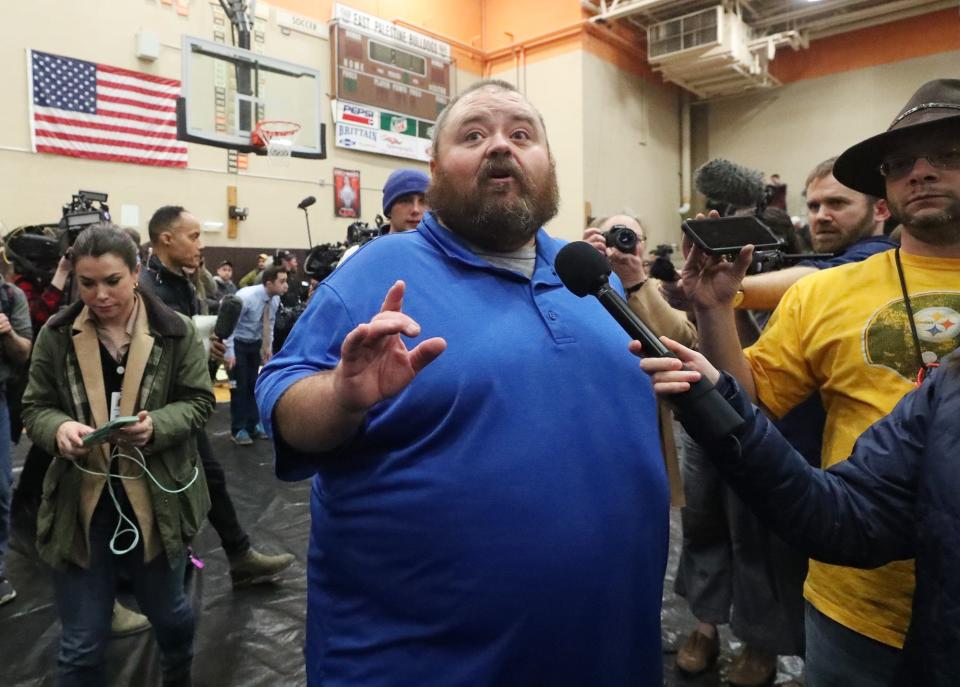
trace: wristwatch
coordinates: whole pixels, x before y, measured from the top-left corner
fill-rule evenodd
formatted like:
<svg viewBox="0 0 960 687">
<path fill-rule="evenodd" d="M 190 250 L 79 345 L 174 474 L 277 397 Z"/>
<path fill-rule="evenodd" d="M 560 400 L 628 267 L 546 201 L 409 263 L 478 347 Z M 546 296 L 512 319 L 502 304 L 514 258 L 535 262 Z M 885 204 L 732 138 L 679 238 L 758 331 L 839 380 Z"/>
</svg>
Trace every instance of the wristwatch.
<svg viewBox="0 0 960 687">
<path fill-rule="evenodd" d="M 648 280 L 649 279 L 645 279 L 628 288 L 625 288 L 625 294 L 629 297 L 641 289 Z"/>
<path fill-rule="evenodd" d="M 736 293 L 731 305 L 735 308 L 739 307 L 743 300 L 745 295 L 744 291 L 741 287 Z"/>
</svg>

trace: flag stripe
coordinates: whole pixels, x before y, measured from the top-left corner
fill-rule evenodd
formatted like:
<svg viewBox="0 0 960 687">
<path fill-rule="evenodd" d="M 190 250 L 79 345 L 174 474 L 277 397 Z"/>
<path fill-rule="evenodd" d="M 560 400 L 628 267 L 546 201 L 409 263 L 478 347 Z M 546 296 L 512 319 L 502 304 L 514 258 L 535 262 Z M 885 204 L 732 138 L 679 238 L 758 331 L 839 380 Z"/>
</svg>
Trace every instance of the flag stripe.
<svg viewBox="0 0 960 687">
<path fill-rule="evenodd" d="M 187 163 L 187 145 L 177 140 L 176 100 L 180 92 L 180 82 L 107 65 L 96 64 L 61 56 L 31 51 L 32 132 L 35 151 L 90 159 L 184 168 Z"/>
<path fill-rule="evenodd" d="M 156 130 L 140 129 L 133 127 L 91 122 L 87 121 L 65 119 L 60 117 L 39 114 L 34 117 L 37 121 L 55 125 L 62 125 L 71 127 L 95 129 L 96 130 L 130 134 L 137 136 L 151 136 L 155 138 L 160 138 L 172 140 L 176 140 L 176 134 L 169 132 L 163 132 Z"/>
<path fill-rule="evenodd" d="M 77 130 L 73 127 L 54 127 L 52 128 L 37 128 L 35 133 L 38 137 L 42 136 L 65 140 L 127 146 L 139 149 L 157 149 L 166 148 L 172 151 L 185 152 L 184 146 L 168 139 L 145 136 L 134 136 L 113 132 L 98 130 L 99 136 L 91 134 L 89 130 Z"/>
<path fill-rule="evenodd" d="M 37 152 L 54 153 L 74 157 L 79 157 L 98 160 L 126 162 L 156 166 L 177 167 L 186 167 L 186 159 L 163 159 L 151 156 L 147 157 L 127 155 L 119 155 L 115 153 L 103 153 L 74 149 L 68 149 L 37 144 Z"/>
<path fill-rule="evenodd" d="M 158 84 L 162 84 L 174 87 L 179 91 L 181 84 L 179 80 L 160 77 L 145 73 L 107 65 L 96 64 L 98 71 L 124 76 L 128 76 L 134 79 L 152 82 Z"/>
<path fill-rule="evenodd" d="M 176 112 L 175 106 L 167 106 L 155 105 L 142 100 L 118 97 L 108 95 L 98 90 L 97 97 L 98 102 L 105 102 L 133 106 L 154 111 L 163 112 Z"/>
<path fill-rule="evenodd" d="M 47 108 L 36 106 L 35 111 L 39 115 L 60 117 L 66 120 L 84 121 L 89 119 L 108 124 L 120 126 L 128 125 L 132 122 L 142 123 L 146 125 L 158 125 L 160 126 L 143 127 L 157 130 L 168 130 L 175 133 L 176 129 L 176 118 L 160 119 L 153 117 L 147 117 L 127 112 L 100 110 L 96 115 L 86 115 L 82 117 L 76 113 L 65 112 L 55 108 Z"/>
<path fill-rule="evenodd" d="M 175 132 L 176 129 L 176 118 L 162 118 L 145 116 L 134 111 L 124 111 L 132 108 L 126 108 L 124 105 L 114 104 L 109 111 L 104 109 L 98 111 L 98 116 L 129 120 L 168 127 L 172 127 Z"/>
<path fill-rule="evenodd" d="M 152 90 L 124 84 L 116 84 L 112 82 L 97 79 L 97 92 L 111 95 L 122 96 L 135 94 L 143 98 L 148 102 L 159 104 L 170 104 L 172 101 L 175 105 L 176 93 L 166 94 Z"/>
</svg>

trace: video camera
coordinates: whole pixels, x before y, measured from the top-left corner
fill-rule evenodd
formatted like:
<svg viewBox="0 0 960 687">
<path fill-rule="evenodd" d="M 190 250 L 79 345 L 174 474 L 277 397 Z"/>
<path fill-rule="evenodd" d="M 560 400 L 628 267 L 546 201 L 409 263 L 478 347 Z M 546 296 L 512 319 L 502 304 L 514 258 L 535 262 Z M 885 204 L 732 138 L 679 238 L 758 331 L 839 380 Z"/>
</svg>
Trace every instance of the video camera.
<svg viewBox="0 0 960 687">
<path fill-rule="evenodd" d="M 362 245 L 381 235 L 381 227 L 375 227 L 371 228 L 367 222 L 358 220 L 349 225 L 347 231 L 347 246 Z"/>
<path fill-rule="evenodd" d="M 699 248 L 710 255 L 720 255 L 733 261 L 745 245 L 754 245 L 753 261 L 747 271 L 748 275 L 771 272 L 804 260 L 830 258 L 832 254 L 811 253 L 789 254 L 784 251 L 785 242 L 774 234 L 760 219 L 752 215 L 699 219 L 688 219 L 682 223 L 682 229 Z"/>
<path fill-rule="evenodd" d="M 102 222 L 111 222 L 110 210 L 106 203 L 108 199 L 108 194 L 99 192 L 79 190 L 77 194 L 73 195 L 70 203 L 64 204 L 59 226 L 62 231 L 60 239 L 63 254 L 74 243 L 80 232 L 92 225 Z"/>
<path fill-rule="evenodd" d="M 649 266 L 649 275 L 663 282 L 674 282 L 678 280 L 679 276 L 673 263 L 670 256 L 674 253 L 674 247 L 669 244 L 658 244 L 655 249 L 649 252 L 655 258 Z"/>
<path fill-rule="evenodd" d="M 324 280 L 336 267 L 346 250 L 354 246 L 360 246 L 382 235 L 383 227 L 387 224 L 379 224 L 371 228 L 367 222 L 358 220 L 350 224 L 347 229 L 346 242 L 327 243 L 314 246 L 305 260 L 303 269 L 306 275 L 317 280 Z"/>
</svg>

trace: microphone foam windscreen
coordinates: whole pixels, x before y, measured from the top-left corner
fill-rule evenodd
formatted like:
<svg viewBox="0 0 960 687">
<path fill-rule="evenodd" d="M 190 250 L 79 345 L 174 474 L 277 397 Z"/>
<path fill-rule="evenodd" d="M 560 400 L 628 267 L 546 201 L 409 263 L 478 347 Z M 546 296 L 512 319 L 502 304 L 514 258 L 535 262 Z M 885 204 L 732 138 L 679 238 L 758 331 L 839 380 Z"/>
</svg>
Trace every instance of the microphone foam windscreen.
<svg viewBox="0 0 960 687">
<path fill-rule="evenodd" d="M 745 167 L 721 158 L 717 158 L 709 161 L 695 171 L 694 183 L 698 191 L 711 200 L 724 203 L 739 208 L 746 208 L 755 206 L 763 199 L 765 190 L 762 172 Z"/>
<path fill-rule="evenodd" d="M 611 268 L 607 258 L 589 243 L 582 241 L 570 242 L 559 251 L 555 260 L 554 268 L 564 285 L 577 296 L 582 297 L 596 293 L 606 283 L 611 272 Z"/>
<path fill-rule="evenodd" d="M 311 206 L 316 203 L 316 198 L 313 196 L 308 196 L 299 203 L 297 207 L 300 209 L 305 209 Z"/>
<path fill-rule="evenodd" d="M 221 301 L 217 317 L 214 328 L 214 333 L 216 337 L 222 340 L 229 338 L 233 333 L 241 314 L 243 304 L 240 298 L 234 295 L 226 295 Z"/>
</svg>

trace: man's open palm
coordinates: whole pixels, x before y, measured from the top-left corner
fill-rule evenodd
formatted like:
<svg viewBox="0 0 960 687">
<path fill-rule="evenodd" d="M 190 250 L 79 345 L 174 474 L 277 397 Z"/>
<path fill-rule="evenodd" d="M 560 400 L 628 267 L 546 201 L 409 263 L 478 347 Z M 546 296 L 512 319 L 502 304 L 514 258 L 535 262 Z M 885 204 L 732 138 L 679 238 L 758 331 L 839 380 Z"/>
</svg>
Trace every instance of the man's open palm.
<svg viewBox="0 0 960 687">
<path fill-rule="evenodd" d="M 368 323 L 360 325 L 348 334 L 342 346 L 340 363 L 335 370 L 334 385 L 337 397 L 345 408 L 352 411 L 365 411 L 377 402 L 395 395 L 404 389 L 423 368 L 437 358 L 446 348 L 445 339 L 435 337 L 423 341 L 410 351 L 401 337 L 417 337 L 420 333 L 420 325 L 402 311 L 405 284 L 399 280 L 389 289 L 379 313 Z"/>
</svg>

